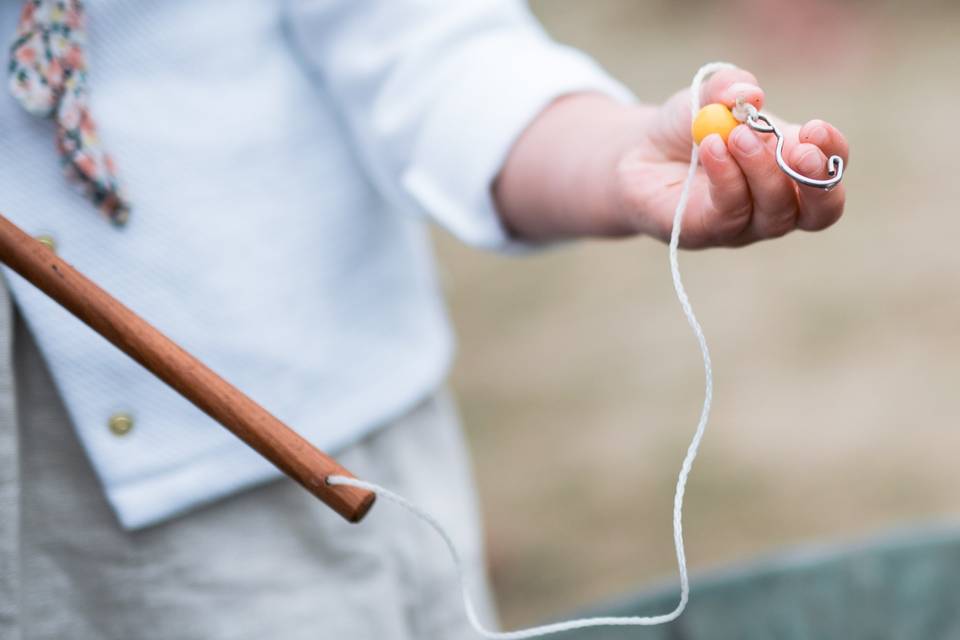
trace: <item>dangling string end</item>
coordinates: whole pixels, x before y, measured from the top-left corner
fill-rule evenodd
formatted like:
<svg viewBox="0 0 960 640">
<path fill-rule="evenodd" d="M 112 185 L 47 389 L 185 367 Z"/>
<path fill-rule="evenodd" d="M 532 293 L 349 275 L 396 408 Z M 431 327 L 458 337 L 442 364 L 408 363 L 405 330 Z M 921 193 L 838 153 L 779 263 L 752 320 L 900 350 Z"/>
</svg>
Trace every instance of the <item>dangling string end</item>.
<svg viewBox="0 0 960 640">
<path fill-rule="evenodd" d="M 668 251 L 670 269 L 676 295 L 684 315 L 694 334 L 702 355 L 704 374 L 704 398 L 698 422 L 677 477 L 673 508 L 673 534 L 680 585 L 679 601 L 672 611 L 658 615 L 646 616 L 616 616 L 581 618 L 513 631 L 501 632 L 486 629 L 478 619 L 467 587 L 466 568 L 450 534 L 440 522 L 419 506 L 379 485 L 347 476 L 329 475 L 325 480 L 328 485 L 345 485 L 367 490 L 395 503 L 420 519 L 437 533 L 449 551 L 460 578 L 464 607 L 469 623 L 480 636 L 489 640 L 524 640 L 576 629 L 610 626 L 653 626 L 675 621 L 684 611 L 691 597 L 682 526 L 683 504 L 687 482 L 708 424 L 713 400 L 713 369 L 709 350 L 703 330 L 695 314 L 681 278 L 678 254 L 683 221 L 698 166 L 698 145 L 694 143 L 691 149 L 690 163 L 676 207 Z M 740 99 L 731 111 L 736 119 L 760 133 L 772 133 L 777 136 L 777 162 L 782 170 L 802 184 L 828 189 L 839 183 L 843 173 L 843 160 L 836 155 L 828 159 L 828 173 L 833 177 L 829 180 L 814 180 L 798 174 L 787 165 L 782 157 L 783 137 L 774 124 L 753 105 Z M 714 72 L 735 67 L 728 63 L 717 62 L 704 65 L 696 73 L 691 84 L 691 113 L 698 114 L 700 90 L 706 78 Z"/>
</svg>

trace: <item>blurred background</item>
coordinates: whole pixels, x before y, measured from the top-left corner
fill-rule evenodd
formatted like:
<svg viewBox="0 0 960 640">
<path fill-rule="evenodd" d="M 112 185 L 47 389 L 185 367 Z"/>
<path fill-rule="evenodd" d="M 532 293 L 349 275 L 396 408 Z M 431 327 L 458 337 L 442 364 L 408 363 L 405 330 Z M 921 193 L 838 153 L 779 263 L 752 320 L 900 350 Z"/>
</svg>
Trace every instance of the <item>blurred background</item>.
<svg viewBox="0 0 960 640">
<path fill-rule="evenodd" d="M 724 59 L 755 72 L 767 94 L 767 110 L 798 123 L 819 116 L 839 126 L 851 141 L 847 214 L 826 234 L 798 234 L 743 250 L 715 250 L 681 255 L 685 281 L 711 344 L 716 368 L 716 408 L 688 488 L 685 517 L 688 559 L 695 572 L 812 541 L 853 540 L 918 521 L 958 521 L 960 476 L 960 266 L 957 162 L 960 43 L 960 8 L 955 2 L 806 2 L 743 0 L 719 3 L 633 0 L 536 0 L 531 6 L 555 38 L 590 52 L 644 101 L 659 102 L 687 84 L 703 62 Z M 492 574 L 505 626 L 531 623 L 652 583 L 675 579 L 670 510 L 676 476 L 701 406 L 703 377 L 699 354 L 673 295 L 665 246 L 650 240 L 581 243 L 522 259 L 485 254 L 461 246 L 438 231 L 436 239 L 461 348 L 453 380 L 474 452 L 487 530 Z"/>
</svg>

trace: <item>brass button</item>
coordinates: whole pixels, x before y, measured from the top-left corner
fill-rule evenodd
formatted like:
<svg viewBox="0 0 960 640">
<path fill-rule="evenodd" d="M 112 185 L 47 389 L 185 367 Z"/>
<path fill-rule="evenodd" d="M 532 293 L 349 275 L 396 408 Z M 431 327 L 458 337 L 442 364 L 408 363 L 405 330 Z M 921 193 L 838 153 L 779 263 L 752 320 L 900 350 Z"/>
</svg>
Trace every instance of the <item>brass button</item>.
<svg viewBox="0 0 960 640">
<path fill-rule="evenodd" d="M 54 239 L 52 236 L 44 234 L 36 237 L 36 240 L 47 247 L 52 251 L 56 251 L 56 244 Z"/>
<path fill-rule="evenodd" d="M 117 436 L 125 436 L 134 428 L 134 421 L 132 416 L 126 413 L 116 413 L 110 417 L 108 424 L 110 431 Z"/>
</svg>

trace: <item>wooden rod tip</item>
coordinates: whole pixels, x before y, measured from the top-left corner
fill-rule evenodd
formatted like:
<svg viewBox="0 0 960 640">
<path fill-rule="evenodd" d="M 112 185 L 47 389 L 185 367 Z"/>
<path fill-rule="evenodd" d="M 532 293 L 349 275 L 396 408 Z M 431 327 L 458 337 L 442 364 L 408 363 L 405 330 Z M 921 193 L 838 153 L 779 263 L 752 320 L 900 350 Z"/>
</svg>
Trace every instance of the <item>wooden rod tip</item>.
<svg viewBox="0 0 960 640">
<path fill-rule="evenodd" d="M 360 503 L 354 511 L 347 519 L 350 523 L 358 523 L 364 519 L 375 503 L 377 498 L 376 493 L 372 492 L 367 492 L 367 495 L 362 499 Z"/>
</svg>

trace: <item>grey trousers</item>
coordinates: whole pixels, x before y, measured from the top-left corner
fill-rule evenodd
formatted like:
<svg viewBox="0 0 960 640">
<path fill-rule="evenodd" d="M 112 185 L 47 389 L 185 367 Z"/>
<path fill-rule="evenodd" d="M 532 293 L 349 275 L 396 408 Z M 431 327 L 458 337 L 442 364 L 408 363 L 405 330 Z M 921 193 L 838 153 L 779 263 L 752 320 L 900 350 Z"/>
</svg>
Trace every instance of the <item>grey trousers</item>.
<svg viewBox="0 0 960 640">
<path fill-rule="evenodd" d="M 280 480 L 145 530 L 130 533 L 119 528 L 76 437 L 35 344 L 0 285 L 0 637 L 4 640 L 185 640 L 462 639 L 475 637 L 465 621 L 453 565 L 433 533 L 393 504 L 380 501 L 362 524 L 350 526 L 292 481 Z M 492 623 L 492 609 L 483 573 L 483 556 L 470 469 L 454 408 L 442 392 L 338 457 L 358 476 L 388 486 L 430 510 L 451 529 L 477 579 L 470 587 L 480 600 L 480 615 Z"/>
</svg>

